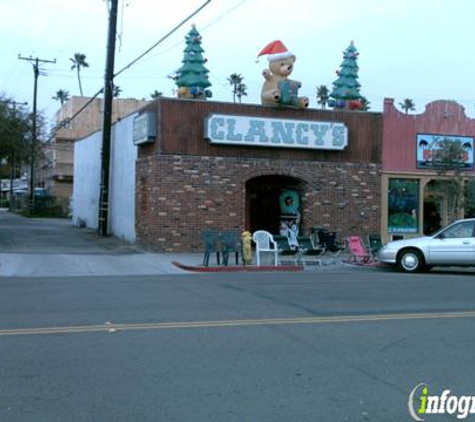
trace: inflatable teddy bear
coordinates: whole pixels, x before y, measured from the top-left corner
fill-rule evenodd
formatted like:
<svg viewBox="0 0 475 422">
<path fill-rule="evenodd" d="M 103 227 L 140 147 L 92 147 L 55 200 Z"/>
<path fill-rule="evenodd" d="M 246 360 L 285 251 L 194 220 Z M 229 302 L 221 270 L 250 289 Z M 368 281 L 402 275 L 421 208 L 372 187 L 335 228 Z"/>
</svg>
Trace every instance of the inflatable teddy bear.
<svg viewBox="0 0 475 422">
<path fill-rule="evenodd" d="M 298 91 L 301 86 L 300 82 L 288 79 L 288 76 L 292 73 L 296 56 L 289 52 L 282 42 L 278 40 L 270 43 L 257 55 L 259 56 L 267 54 L 269 63 L 269 69 L 265 69 L 262 73 L 265 80 L 261 93 L 261 101 L 262 105 L 268 105 L 278 107 L 284 107 L 307 108 L 309 104 L 309 97 L 298 97 Z"/>
</svg>

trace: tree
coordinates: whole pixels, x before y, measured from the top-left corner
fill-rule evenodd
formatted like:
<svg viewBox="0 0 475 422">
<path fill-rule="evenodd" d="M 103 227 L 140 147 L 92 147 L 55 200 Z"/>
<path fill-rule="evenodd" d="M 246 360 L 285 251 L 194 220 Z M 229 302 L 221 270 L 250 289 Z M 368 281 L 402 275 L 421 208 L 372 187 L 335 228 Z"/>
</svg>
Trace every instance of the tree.
<svg viewBox="0 0 475 422">
<path fill-rule="evenodd" d="M 205 89 L 211 86 L 208 76 L 209 70 L 203 65 L 207 61 L 202 54 L 204 51 L 201 46 L 201 36 L 194 25 L 185 38 L 186 43 L 186 47 L 184 51 L 184 57 L 182 61 L 183 65 L 176 73 L 175 82 L 178 87 L 178 97 L 197 99 L 205 99 L 212 96 L 211 90 Z"/>
<path fill-rule="evenodd" d="M 236 96 L 239 100 L 239 104 L 241 101 L 242 96 L 247 96 L 247 87 L 243 82 L 244 77 L 240 74 L 234 73 L 229 76 L 227 80 L 233 87 L 233 101 L 235 104 L 236 100 Z"/>
<path fill-rule="evenodd" d="M 357 51 L 354 45 L 353 41 L 351 41 L 350 46 L 343 52 L 343 61 L 338 72 L 337 70 L 338 77 L 333 83 L 333 89 L 329 95 L 331 99 L 327 104 L 331 107 L 341 109 L 364 110 L 364 104 L 368 105 L 369 103 L 365 97 L 360 94 L 360 89 L 361 85 L 358 81 L 358 69 L 357 61 L 359 53 Z"/>
<path fill-rule="evenodd" d="M 118 98 L 120 95 L 122 91 L 122 90 L 119 85 L 114 85 L 113 88 L 113 98 Z"/>
<path fill-rule="evenodd" d="M 19 165 L 27 162 L 30 155 L 31 121 L 31 115 L 23 106 L 17 107 L 17 103 L 10 99 L 0 96 L 0 132 L 2 135 L 0 138 L 0 160 L 6 164 L 2 169 L 3 172 L 2 177 L 9 173 L 12 179 L 18 176 L 16 170 Z"/>
<path fill-rule="evenodd" d="M 89 65 L 86 61 L 86 57 L 84 54 L 80 53 L 75 53 L 73 58 L 70 58 L 73 64 L 71 67 L 71 71 L 72 70 L 76 69 L 77 73 L 78 80 L 80 92 L 80 95 L 83 96 L 83 92 L 81 80 L 80 75 L 81 68 L 85 68 L 89 67 Z"/>
<path fill-rule="evenodd" d="M 155 91 L 150 94 L 151 99 L 156 99 L 164 95 L 163 94 L 163 93 L 159 91 L 155 90 L 153 90 Z"/>
<path fill-rule="evenodd" d="M 412 99 L 407 98 L 402 101 L 404 102 L 400 102 L 399 105 L 405 112 L 405 114 L 408 114 L 409 111 L 414 111 L 415 109 L 415 105 Z"/>
<path fill-rule="evenodd" d="M 240 103 L 242 102 L 242 98 L 243 96 L 247 96 L 247 85 L 243 83 L 240 83 L 237 88 L 237 94 L 236 94 Z"/>
<path fill-rule="evenodd" d="M 67 102 L 70 98 L 70 96 L 69 91 L 61 89 L 59 89 L 52 98 L 53 100 L 60 101 L 61 106 L 63 106 L 65 102 Z"/>
<path fill-rule="evenodd" d="M 316 95 L 317 99 L 317 103 L 321 105 L 322 110 L 326 109 L 326 106 L 329 100 L 329 91 L 327 86 L 325 85 L 321 85 L 317 87 L 317 91 Z"/>
</svg>

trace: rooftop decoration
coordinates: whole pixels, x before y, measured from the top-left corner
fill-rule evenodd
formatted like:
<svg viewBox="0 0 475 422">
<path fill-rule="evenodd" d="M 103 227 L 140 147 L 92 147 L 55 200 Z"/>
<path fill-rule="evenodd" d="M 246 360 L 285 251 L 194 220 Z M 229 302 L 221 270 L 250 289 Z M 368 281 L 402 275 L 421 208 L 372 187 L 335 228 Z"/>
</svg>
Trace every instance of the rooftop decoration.
<svg viewBox="0 0 475 422">
<path fill-rule="evenodd" d="M 262 49 L 258 56 L 267 55 L 270 68 L 263 70 L 262 74 L 265 80 L 261 93 L 261 104 L 276 107 L 285 107 L 304 108 L 308 107 L 309 101 L 308 97 L 298 97 L 298 91 L 301 86 L 301 82 L 288 79 L 288 76 L 292 73 L 296 59 L 296 56 L 288 51 L 284 44 L 279 39 L 270 43 Z"/>
<path fill-rule="evenodd" d="M 343 53 L 343 61 L 336 73 L 338 77 L 333 83 L 333 89 L 330 94 L 330 100 L 327 105 L 336 109 L 367 110 L 369 103 L 367 99 L 359 93 L 361 85 L 358 81 L 358 69 L 357 60 L 359 54 L 356 49 L 352 40 L 350 45 Z"/>
<path fill-rule="evenodd" d="M 184 56 L 182 61 L 183 65 L 176 73 L 175 78 L 175 83 L 178 87 L 177 93 L 179 98 L 199 99 L 202 100 L 212 96 L 211 90 L 205 89 L 211 86 L 208 77 L 209 70 L 204 65 L 207 61 L 202 54 L 204 51 L 201 46 L 201 37 L 194 24 L 185 38 L 186 43 L 186 47 L 184 51 Z"/>
</svg>

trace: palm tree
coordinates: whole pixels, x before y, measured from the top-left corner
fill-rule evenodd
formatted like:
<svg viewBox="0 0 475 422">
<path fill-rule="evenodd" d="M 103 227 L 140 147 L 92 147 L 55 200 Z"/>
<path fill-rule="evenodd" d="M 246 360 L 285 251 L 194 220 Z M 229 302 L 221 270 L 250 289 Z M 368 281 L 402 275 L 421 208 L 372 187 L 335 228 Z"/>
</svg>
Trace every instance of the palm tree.
<svg viewBox="0 0 475 422">
<path fill-rule="evenodd" d="M 81 68 L 85 67 L 83 68 L 89 67 L 89 65 L 86 61 L 86 57 L 84 54 L 80 53 L 75 53 L 73 58 L 70 58 L 73 64 L 71 68 L 71 70 L 72 70 L 76 69 L 78 78 L 80 93 L 82 97 L 83 95 L 82 85 L 81 83 L 80 72 Z"/>
<path fill-rule="evenodd" d="M 114 98 L 118 98 L 120 95 L 122 91 L 122 89 L 117 85 L 113 85 L 113 96 Z"/>
<path fill-rule="evenodd" d="M 405 112 L 405 114 L 408 114 L 409 111 L 411 111 L 415 110 L 415 105 L 412 99 L 407 98 L 402 101 L 404 102 L 399 103 L 399 105 Z"/>
<path fill-rule="evenodd" d="M 240 99 L 239 94 L 239 86 L 243 84 L 243 78 L 240 74 L 234 73 L 229 76 L 227 80 L 233 87 L 233 101 L 235 104 L 237 95 Z M 242 95 L 246 95 L 248 94 L 244 93 L 240 96 L 242 97 Z M 246 87 L 244 85 L 244 92 Z"/>
<path fill-rule="evenodd" d="M 317 87 L 317 93 L 316 95 L 318 104 L 322 104 L 321 105 L 322 110 L 326 109 L 326 106 L 329 100 L 329 91 L 326 85 L 321 85 Z"/>
<path fill-rule="evenodd" d="M 163 94 L 163 93 L 156 90 L 153 90 L 155 91 L 150 94 L 151 99 L 156 99 L 164 95 Z"/>
<path fill-rule="evenodd" d="M 241 101 L 243 96 L 247 96 L 247 85 L 241 82 L 237 87 L 236 92 L 237 90 L 236 95 L 238 97 L 239 103 L 243 102 Z"/>
<path fill-rule="evenodd" d="M 61 106 L 63 106 L 65 102 L 67 102 L 70 98 L 70 96 L 69 91 L 61 89 L 59 89 L 52 98 L 54 100 L 60 101 Z"/>
</svg>

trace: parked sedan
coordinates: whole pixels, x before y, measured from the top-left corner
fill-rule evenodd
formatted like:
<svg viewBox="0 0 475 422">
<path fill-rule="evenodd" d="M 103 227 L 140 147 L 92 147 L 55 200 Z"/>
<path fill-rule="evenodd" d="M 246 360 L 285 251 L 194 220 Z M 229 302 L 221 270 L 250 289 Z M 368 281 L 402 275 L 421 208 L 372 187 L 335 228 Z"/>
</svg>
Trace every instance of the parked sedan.
<svg viewBox="0 0 475 422">
<path fill-rule="evenodd" d="M 396 265 L 402 270 L 408 272 L 420 272 L 429 269 L 434 266 L 475 266 L 475 218 L 469 219 L 459 220 L 429 236 L 420 237 L 389 242 L 379 251 L 378 256 L 379 260 L 384 263 Z"/>
</svg>

